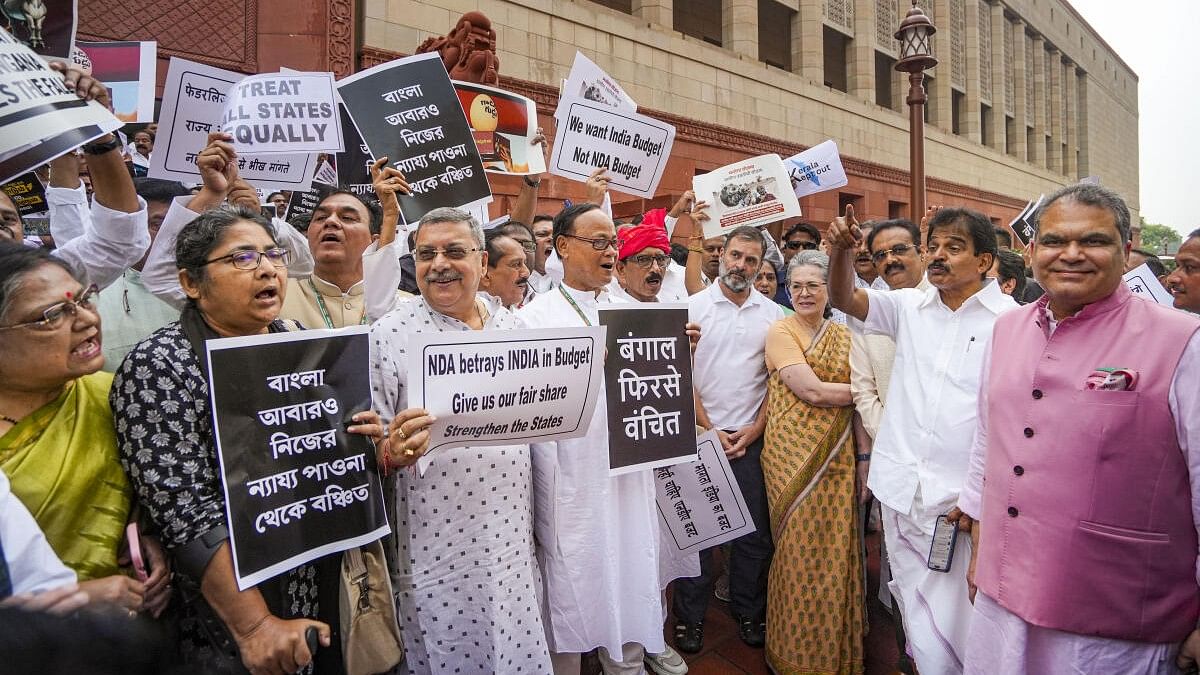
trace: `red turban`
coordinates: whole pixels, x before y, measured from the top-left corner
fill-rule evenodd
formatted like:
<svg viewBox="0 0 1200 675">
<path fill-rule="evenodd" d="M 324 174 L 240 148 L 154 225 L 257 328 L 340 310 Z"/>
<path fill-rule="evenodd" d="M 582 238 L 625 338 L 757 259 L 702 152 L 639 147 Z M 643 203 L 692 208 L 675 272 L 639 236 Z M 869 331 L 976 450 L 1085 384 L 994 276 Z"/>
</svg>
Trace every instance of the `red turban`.
<svg viewBox="0 0 1200 675">
<path fill-rule="evenodd" d="M 653 225 L 665 229 L 665 220 L 667 212 L 666 208 L 657 208 L 645 212 L 641 224 L 646 225 Z"/>
<path fill-rule="evenodd" d="M 670 242 L 664 228 L 658 225 L 649 225 L 644 223 L 639 225 L 623 229 L 621 234 L 622 244 L 619 251 L 619 259 L 623 260 L 642 251 L 647 248 L 656 248 L 661 250 L 666 254 L 670 255 Z"/>
</svg>

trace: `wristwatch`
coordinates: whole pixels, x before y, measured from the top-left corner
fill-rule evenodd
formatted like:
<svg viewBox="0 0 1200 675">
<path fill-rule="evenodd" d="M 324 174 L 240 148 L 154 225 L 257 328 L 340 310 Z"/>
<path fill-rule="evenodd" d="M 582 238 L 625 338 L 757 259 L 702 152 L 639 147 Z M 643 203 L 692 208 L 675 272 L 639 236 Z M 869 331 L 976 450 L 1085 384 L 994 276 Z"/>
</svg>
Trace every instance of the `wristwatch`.
<svg viewBox="0 0 1200 675">
<path fill-rule="evenodd" d="M 101 155 L 113 151 L 121 146 L 121 141 L 114 133 L 110 141 L 99 143 L 94 142 L 82 145 L 83 152 L 90 155 Z"/>
</svg>

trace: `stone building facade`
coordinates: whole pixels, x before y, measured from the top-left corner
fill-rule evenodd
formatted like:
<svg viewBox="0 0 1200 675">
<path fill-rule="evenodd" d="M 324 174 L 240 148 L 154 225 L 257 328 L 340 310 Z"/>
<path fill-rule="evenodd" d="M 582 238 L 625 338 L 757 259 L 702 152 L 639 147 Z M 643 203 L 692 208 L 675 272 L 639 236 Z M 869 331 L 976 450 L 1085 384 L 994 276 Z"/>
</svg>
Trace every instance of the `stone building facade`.
<svg viewBox="0 0 1200 675">
<path fill-rule="evenodd" d="M 644 112 L 677 125 L 677 141 L 657 200 L 614 194 L 618 216 L 669 203 L 690 186 L 692 176 L 754 154 L 776 152 L 786 156 L 832 137 L 839 145 L 851 182 L 844 188 L 802 199 L 806 220 L 823 224 L 852 202 L 858 213 L 878 217 L 908 216 L 908 112 L 903 100 L 909 86 L 894 69 L 898 43 L 892 36 L 911 3 L 904 0 L 288 0 L 217 0 L 199 13 L 170 1 L 94 0 L 81 4 L 80 34 L 99 39 L 160 39 L 160 56 L 175 54 L 249 72 L 274 70 L 281 66 L 348 73 L 412 52 L 425 37 L 447 33 L 464 11 L 482 10 L 496 28 L 502 87 L 533 97 L 550 136 L 558 88 L 578 49 L 620 81 Z M 937 27 L 934 49 L 940 64 L 927 77 L 926 166 L 930 204 L 969 205 L 1001 223 L 1010 220 L 1029 198 L 1090 175 L 1122 193 L 1136 213 L 1138 201 L 1137 76 L 1065 0 L 920 0 Z M 552 177 L 542 185 L 543 210 L 554 211 L 564 198 L 580 198 L 580 185 Z M 498 213 L 517 190 L 515 179 L 494 181 Z"/>
</svg>

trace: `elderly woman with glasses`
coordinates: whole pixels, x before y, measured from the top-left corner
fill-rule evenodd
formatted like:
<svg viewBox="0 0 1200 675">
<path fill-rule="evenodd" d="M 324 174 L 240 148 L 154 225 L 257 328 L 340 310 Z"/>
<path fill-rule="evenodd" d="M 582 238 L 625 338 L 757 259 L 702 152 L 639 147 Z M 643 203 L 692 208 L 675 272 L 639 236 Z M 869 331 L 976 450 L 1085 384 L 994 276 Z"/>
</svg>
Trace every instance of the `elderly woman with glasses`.
<svg viewBox="0 0 1200 675">
<path fill-rule="evenodd" d="M 113 376 L 100 371 L 105 361 L 101 349 L 100 318 L 95 309 L 97 287 L 80 280 L 66 263 L 43 250 L 0 242 L 0 468 L 11 482 L 11 491 L 33 516 L 57 556 L 71 569 L 91 602 L 112 603 L 134 614 L 140 611 L 160 613 L 169 600 L 169 571 L 159 545 L 148 537 L 139 544 L 148 555 L 152 575 L 141 581 L 122 572 L 119 560 L 132 510 L 132 491 L 119 459 L 108 396 Z"/>
<path fill-rule="evenodd" d="M 850 330 L 828 318 L 828 257 L 819 251 L 803 250 L 790 259 L 786 277 L 795 313 L 771 326 L 765 348 L 768 371 L 768 412 L 762 463 L 775 548 L 768 584 L 766 659 L 775 673 L 825 672 L 863 673 L 863 573 L 856 508 L 856 460 L 852 429 L 854 409 L 850 389 Z"/>
<path fill-rule="evenodd" d="M 304 638 L 309 627 L 317 627 L 322 647 L 315 656 L 315 673 L 337 673 L 343 670 L 339 641 L 332 636 L 330 626 L 338 626 L 338 590 L 340 553 L 298 567 L 241 592 L 235 581 L 210 405 L 204 342 L 210 339 L 271 333 L 301 328 L 296 323 L 278 320 L 287 286 L 288 252 L 277 244 L 270 222 L 256 211 L 226 206 L 207 212 L 180 230 L 175 248 L 180 283 L 188 299 L 179 321 L 157 331 L 133 348 L 115 374 L 111 397 L 121 454 L 139 498 L 163 534 L 164 543 L 175 561 L 183 603 L 180 620 L 180 642 L 185 660 L 236 671 L 243 665 L 252 673 L 293 673 L 314 661 Z M 378 414 L 368 411 L 355 414 L 349 432 L 382 437 Z"/>
</svg>

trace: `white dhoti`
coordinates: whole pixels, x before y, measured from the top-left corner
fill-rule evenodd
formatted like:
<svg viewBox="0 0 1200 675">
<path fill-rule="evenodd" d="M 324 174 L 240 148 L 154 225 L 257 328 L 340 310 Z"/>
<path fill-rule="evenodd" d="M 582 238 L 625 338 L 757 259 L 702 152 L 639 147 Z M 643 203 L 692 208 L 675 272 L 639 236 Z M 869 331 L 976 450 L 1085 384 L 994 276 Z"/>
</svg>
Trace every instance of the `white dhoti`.
<svg viewBox="0 0 1200 675">
<path fill-rule="evenodd" d="M 1072 675 L 1089 675 L 1093 673 L 1119 673 L 1123 675 L 1165 675 L 1179 672 L 1175 665 L 1175 658 L 1179 647 L 1178 643 L 1156 643 L 1127 641 L 1076 634 L 1029 624 L 997 603 L 983 592 L 978 592 L 976 598 L 966 652 L 965 672 L 974 675 L 1038 675 L 1045 673 Z"/>
<path fill-rule="evenodd" d="M 892 578 L 887 585 L 903 619 L 908 649 L 921 675 L 959 674 L 963 672 L 964 658 L 972 613 L 966 581 L 971 552 L 969 537 L 959 535 L 950 571 L 945 573 L 928 569 L 928 558 L 937 514 L 950 510 L 948 506 L 942 510 L 923 507 L 919 490 L 907 515 L 882 504 L 884 535 L 889 558 Z"/>
</svg>

